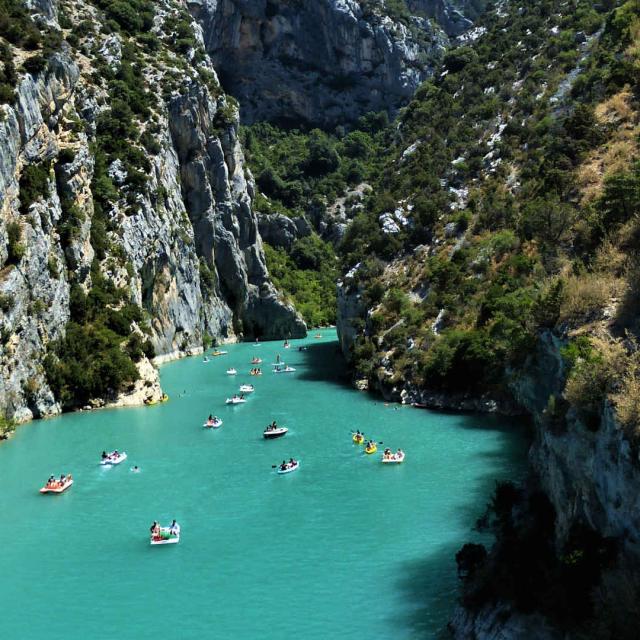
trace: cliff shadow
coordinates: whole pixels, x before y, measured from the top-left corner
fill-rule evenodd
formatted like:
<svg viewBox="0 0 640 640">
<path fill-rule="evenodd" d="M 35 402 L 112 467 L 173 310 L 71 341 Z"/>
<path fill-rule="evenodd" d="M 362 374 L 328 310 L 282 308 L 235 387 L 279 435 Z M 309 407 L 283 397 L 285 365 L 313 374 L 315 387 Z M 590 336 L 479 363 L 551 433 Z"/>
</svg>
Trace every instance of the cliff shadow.
<svg viewBox="0 0 640 640">
<path fill-rule="evenodd" d="M 352 388 L 350 383 L 351 379 L 347 369 L 347 365 L 337 341 L 308 344 L 306 350 L 296 354 L 296 361 L 300 356 L 305 369 L 300 370 L 298 376 L 302 380 L 331 383 L 343 387 Z"/>
<path fill-rule="evenodd" d="M 444 640 L 453 637 L 448 629 L 448 624 L 459 601 L 460 591 L 460 583 L 451 581 L 449 577 L 457 575 L 455 556 L 461 545 L 446 544 L 434 551 L 427 557 L 404 563 L 399 567 L 398 572 L 401 576 L 393 586 L 400 594 L 407 606 L 402 613 L 393 613 L 390 621 L 394 627 L 408 629 L 412 638 L 430 640 Z"/>
</svg>

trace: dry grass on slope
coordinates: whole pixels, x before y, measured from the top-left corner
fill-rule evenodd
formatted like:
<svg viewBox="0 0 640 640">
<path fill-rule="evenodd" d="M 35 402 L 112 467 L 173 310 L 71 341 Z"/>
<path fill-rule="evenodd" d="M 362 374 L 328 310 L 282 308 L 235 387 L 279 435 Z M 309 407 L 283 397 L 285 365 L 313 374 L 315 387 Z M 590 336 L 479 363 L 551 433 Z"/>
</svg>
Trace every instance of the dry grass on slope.
<svg viewBox="0 0 640 640">
<path fill-rule="evenodd" d="M 595 113 L 597 121 L 611 132 L 606 142 L 594 150 L 577 170 L 576 179 L 581 196 L 582 204 L 588 204 L 597 198 L 601 193 L 605 179 L 611 175 L 627 170 L 638 155 L 638 139 L 640 135 L 640 115 L 633 95 L 629 87 L 624 89 L 596 107 Z"/>
</svg>

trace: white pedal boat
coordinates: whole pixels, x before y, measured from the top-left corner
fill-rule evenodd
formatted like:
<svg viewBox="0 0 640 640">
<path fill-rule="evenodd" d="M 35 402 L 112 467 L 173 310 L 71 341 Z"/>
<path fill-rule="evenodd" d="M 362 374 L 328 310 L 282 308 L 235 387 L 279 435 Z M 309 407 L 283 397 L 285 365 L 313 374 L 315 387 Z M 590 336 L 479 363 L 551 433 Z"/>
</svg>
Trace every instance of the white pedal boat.
<svg viewBox="0 0 640 640">
<path fill-rule="evenodd" d="M 128 458 L 126 452 L 120 452 L 116 455 L 115 452 L 111 452 L 108 456 L 100 461 L 100 464 L 104 466 L 112 466 L 117 465 L 121 463 Z"/>
<path fill-rule="evenodd" d="M 223 422 L 221 419 L 215 419 L 213 420 L 207 420 L 203 425 L 203 427 L 208 428 L 218 428 L 222 426 Z"/>
<path fill-rule="evenodd" d="M 405 453 L 403 452 L 399 454 L 392 454 L 391 456 L 387 456 L 383 455 L 380 461 L 385 464 L 399 464 L 403 462 L 405 458 Z"/>
<path fill-rule="evenodd" d="M 226 371 L 227 376 L 228 375 L 235 375 L 237 374 L 237 370 L 235 368 L 231 368 Z"/>
<path fill-rule="evenodd" d="M 226 400 L 226 404 L 239 404 L 246 403 L 246 398 L 234 397 L 232 398 L 227 398 Z"/>
<path fill-rule="evenodd" d="M 282 470 L 281 466 L 278 466 L 277 471 L 277 473 L 281 475 L 290 473 L 295 471 L 299 468 L 300 464 L 300 461 L 296 461 L 292 464 L 287 463 L 286 467 Z"/>
<path fill-rule="evenodd" d="M 277 427 L 273 429 L 265 429 L 262 436 L 266 439 L 275 439 L 279 437 L 283 436 L 288 432 L 288 428 L 284 427 Z"/>
<path fill-rule="evenodd" d="M 180 531 L 179 526 L 175 534 L 170 533 L 170 527 L 161 527 L 158 535 L 152 535 L 150 538 L 150 544 L 153 546 L 157 545 L 176 544 L 180 541 Z"/>
<path fill-rule="evenodd" d="M 254 392 L 255 389 L 253 385 L 244 384 L 239 387 L 239 391 L 242 393 L 250 393 Z"/>
</svg>

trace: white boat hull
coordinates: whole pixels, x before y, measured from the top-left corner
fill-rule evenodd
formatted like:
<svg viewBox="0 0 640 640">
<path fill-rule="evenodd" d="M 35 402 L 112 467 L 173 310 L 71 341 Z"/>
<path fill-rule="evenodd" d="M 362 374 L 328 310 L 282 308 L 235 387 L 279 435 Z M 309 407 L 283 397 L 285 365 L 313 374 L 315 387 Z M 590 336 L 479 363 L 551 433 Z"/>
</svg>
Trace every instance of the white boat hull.
<svg viewBox="0 0 640 640">
<path fill-rule="evenodd" d="M 296 464 L 283 469 L 282 470 L 279 466 L 277 472 L 277 473 L 281 475 L 291 473 L 299 469 L 300 463 L 299 461 L 295 463 Z"/>
<path fill-rule="evenodd" d="M 119 464 L 126 460 L 127 456 L 126 452 L 122 452 L 116 457 L 109 456 L 107 459 L 101 460 L 100 464 L 104 466 L 114 466 Z"/>
<path fill-rule="evenodd" d="M 218 421 L 208 422 L 203 423 L 203 427 L 208 428 L 218 428 L 222 426 L 223 422 L 222 420 L 216 420 Z"/>
</svg>

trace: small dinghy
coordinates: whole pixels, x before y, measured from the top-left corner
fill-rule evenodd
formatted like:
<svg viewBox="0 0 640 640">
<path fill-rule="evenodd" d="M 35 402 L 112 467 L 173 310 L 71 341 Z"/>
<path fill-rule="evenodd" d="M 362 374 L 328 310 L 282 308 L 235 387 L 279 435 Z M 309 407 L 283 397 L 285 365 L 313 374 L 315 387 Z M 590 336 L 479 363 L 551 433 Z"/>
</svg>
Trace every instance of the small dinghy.
<svg viewBox="0 0 640 640">
<path fill-rule="evenodd" d="M 39 490 L 41 494 L 54 493 L 58 494 L 63 492 L 70 487 L 73 483 L 73 479 L 70 473 L 69 475 L 63 476 L 62 475 L 60 480 L 51 479 Z"/>
<path fill-rule="evenodd" d="M 294 372 L 297 370 L 295 368 L 288 366 L 284 366 L 286 367 L 277 367 L 273 369 L 273 373 L 289 373 Z"/>
<path fill-rule="evenodd" d="M 246 399 L 241 397 L 235 396 L 231 397 L 233 398 L 227 398 L 226 400 L 226 404 L 239 404 L 246 403 Z"/>
<path fill-rule="evenodd" d="M 266 439 L 275 439 L 284 436 L 288 432 L 288 428 L 284 427 L 267 427 L 263 433 L 263 437 Z"/>
<path fill-rule="evenodd" d="M 277 473 L 281 475 L 290 473 L 297 470 L 300 465 L 300 461 L 295 461 L 292 463 L 287 463 L 283 466 L 284 465 L 278 465 Z"/>
<path fill-rule="evenodd" d="M 237 370 L 235 368 L 231 368 L 226 371 L 227 376 L 228 375 L 235 375 L 237 374 Z"/>
<path fill-rule="evenodd" d="M 226 355 L 228 352 L 229 351 L 217 350 L 213 352 L 212 355 L 217 357 L 218 356 Z"/>
<path fill-rule="evenodd" d="M 152 546 L 170 544 L 177 544 L 180 540 L 180 528 L 178 524 L 173 527 L 159 527 L 151 534 L 150 543 Z"/>
<path fill-rule="evenodd" d="M 116 450 L 101 459 L 100 464 L 104 466 L 112 466 L 117 465 L 121 463 L 128 458 L 126 452 L 119 452 Z"/>
<path fill-rule="evenodd" d="M 203 425 L 203 427 L 208 428 L 218 428 L 222 426 L 223 422 L 220 418 L 215 418 L 211 420 L 207 420 Z"/>
<path fill-rule="evenodd" d="M 255 390 L 253 385 L 244 384 L 240 386 L 239 391 L 242 393 L 251 393 Z"/>
<path fill-rule="evenodd" d="M 372 454 L 376 453 L 377 449 L 377 445 L 372 442 L 368 442 L 364 450 L 365 454 L 371 455 Z"/>
<path fill-rule="evenodd" d="M 394 454 L 386 454 L 381 457 L 381 462 L 385 464 L 399 464 L 403 462 L 405 458 L 405 453 L 400 450 Z"/>
</svg>

